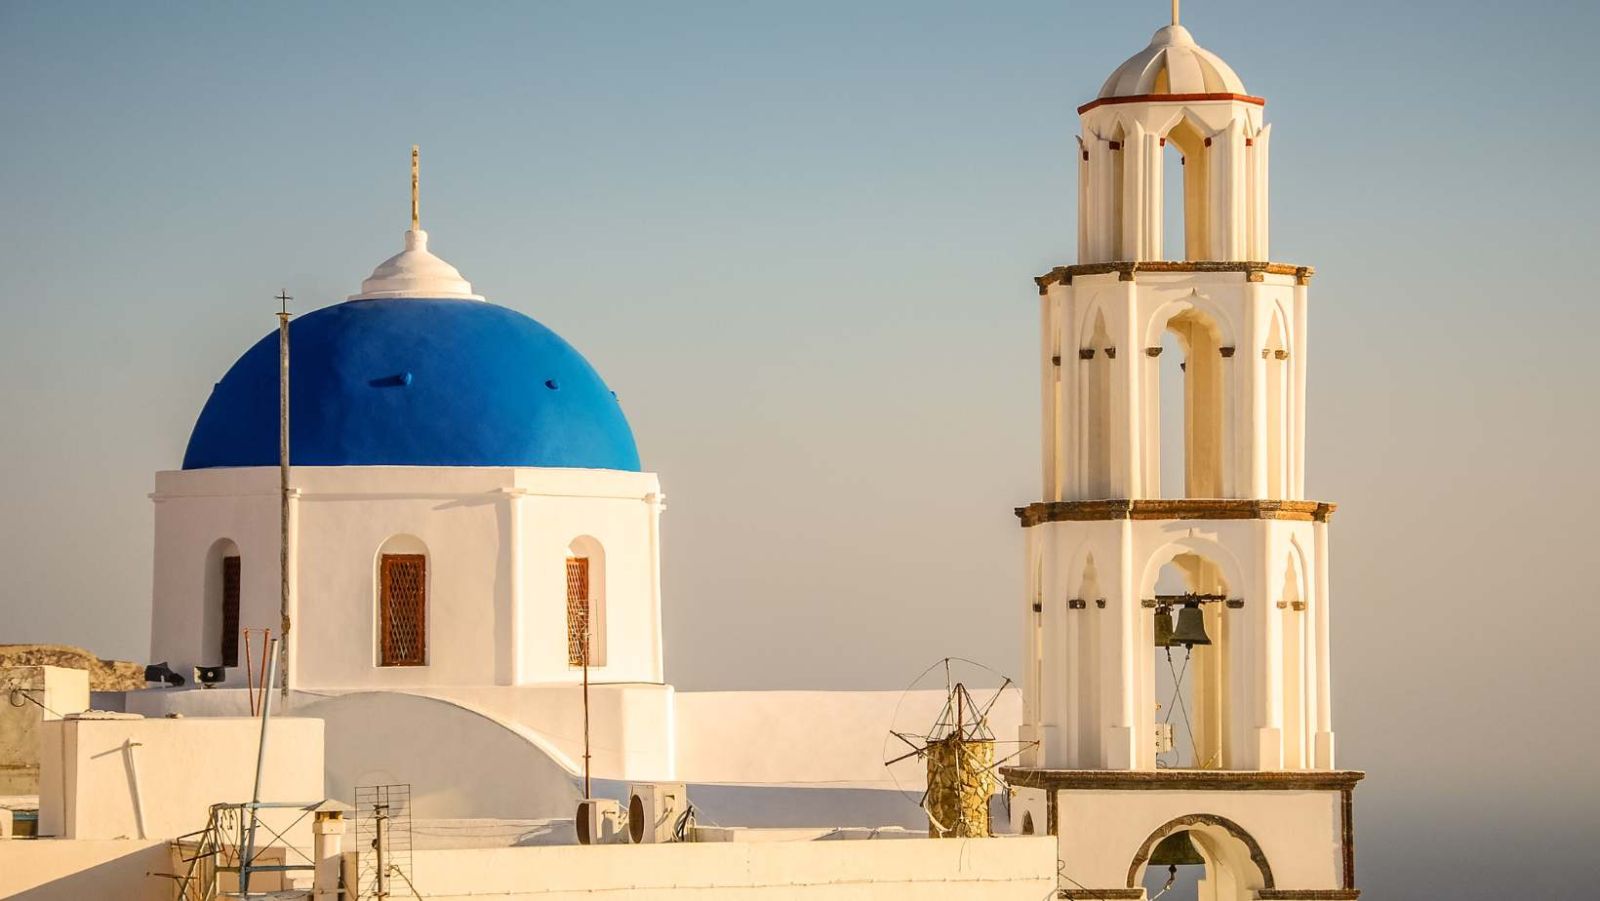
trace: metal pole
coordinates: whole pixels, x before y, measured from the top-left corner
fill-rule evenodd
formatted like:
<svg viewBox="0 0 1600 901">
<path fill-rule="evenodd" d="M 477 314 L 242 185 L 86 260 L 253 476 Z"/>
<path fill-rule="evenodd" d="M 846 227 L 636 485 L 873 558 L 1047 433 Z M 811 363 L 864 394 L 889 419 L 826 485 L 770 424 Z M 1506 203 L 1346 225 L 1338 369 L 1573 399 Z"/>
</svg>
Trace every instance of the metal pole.
<svg viewBox="0 0 1600 901">
<path fill-rule="evenodd" d="M 583 633 L 582 660 L 584 731 L 584 795 L 586 799 L 593 797 L 591 785 L 590 746 L 590 713 L 589 690 L 589 638 L 588 623 L 586 618 Z"/>
<path fill-rule="evenodd" d="M 388 804 L 377 804 L 374 809 L 374 847 L 377 871 L 376 898 L 385 899 L 389 897 L 388 886 L 388 874 L 386 856 L 386 823 L 388 816 Z"/>
<path fill-rule="evenodd" d="M 290 506 L 289 484 L 290 474 L 290 404 L 289 397 L 290 359 L 289 314 L 286 303 L 293 299 L 282 290 L 278 298 L 282 306 L 279 314 L 280 410 L 280 587 L 281 641 L 279 647 L 283 698 L 287 700 L 289 686 L 288 639 L 291 627 L 290 614 L 290 557 L 289 534 Z M 265 690 L 270 691 L 270 681 L 264 685 Z"/>
<path fill-rule="evenodd" d="M 250 872 L 253 858 L 257 822 L 270 717 L 271 703 L 271 693 L 267 692 L 263 700 L 256 767 L 252 796 L 248 811 L 249 823 L 240 864 L 240 888 L 242 896 L 249 893 Z M 268 684 L 276 673 L 277 655 L 281 642 L 275 639 L 270 650 L 267 674 Z"/>
</svg>

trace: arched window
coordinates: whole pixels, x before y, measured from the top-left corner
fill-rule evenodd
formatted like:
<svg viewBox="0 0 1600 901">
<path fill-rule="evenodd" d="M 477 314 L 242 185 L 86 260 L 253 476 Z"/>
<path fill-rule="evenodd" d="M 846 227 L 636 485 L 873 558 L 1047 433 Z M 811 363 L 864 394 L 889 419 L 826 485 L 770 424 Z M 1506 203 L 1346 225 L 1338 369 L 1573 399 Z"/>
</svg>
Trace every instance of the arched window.
<svg viewBox="0 0 1600 901">
<path fill-rule="evenodd" d="M 1156 361 L 1159 391 L 1152 395 L 1160 406 L 1157 428 L 1159 441 L 1153 444 L 1159 456 L 1159 496 L 1167 498 L 1214 498 L 1223 496 L 1223 449 L 1226 394 L 1224 390 L 1220 329 L 1211 317 L 1188 302 L 1166 320 Z"/>
<path fill-rule="evenodd" d="M 204 584 L 205 600 L 202 618 L 207 658 L 214 649 L 217 656 L 213 658 L 225 667 L 238 666 L 240 629 L 241 557 L 236 543 L 228 539 L 220 539 L 211 546 L 206 558 Z"/>
<path fill-rule="evenodd" d="M 380 548 L 376 561 L 377 657 L 379 666 L 424 666 L 427 662 L 427 641 L 428 625 L 427 602 L 428 572 L 426 547 L 418 538 L 403 535 L 390 538 Z"/>
<path fill-rule="evenodd" d="M 1229 592 L 1217 563 L 1195 552 L 1180 552 L 1171 557 L 1158 572 L 1153 593 L 1156 606 L 1148 615 L 1170 617 L 1166 622 L 1183 630 L 1184 607 L 1189 606 L 1189 626 L 1199 625 L 1210 643 L 1187 646 L 1154 647 L 1152 679 L 1152 712 L 1158 736 L 1162 736 L 1154 762 L 1156 767 L 1208 769 L 1224 767 L 1223 732 L 1226 722 L 1227 693 L 1225 679 L 1228 640 L 1221 598 Z"/>
<path fill-rule="evenodd" d="M 1163 253 L 1158 256 L 1171 260 L 1201 260 L 1209 258 L 1209 236 L 1207 232 L 1208 168 L 1207 138 L 1191 119 L 1183 118 L 1171 129 L 1163 140 Z"/>
<path fill-rule="evenodd" d="M 566 564 L 567 629 L 568 664 L 573 667 L 590 666 L 604 666 L 606 661 L 605 620 L 605 559 L 603 547 L 595 538 L 585 536 L 574 540 L 569 546 Z"/>
</svg>

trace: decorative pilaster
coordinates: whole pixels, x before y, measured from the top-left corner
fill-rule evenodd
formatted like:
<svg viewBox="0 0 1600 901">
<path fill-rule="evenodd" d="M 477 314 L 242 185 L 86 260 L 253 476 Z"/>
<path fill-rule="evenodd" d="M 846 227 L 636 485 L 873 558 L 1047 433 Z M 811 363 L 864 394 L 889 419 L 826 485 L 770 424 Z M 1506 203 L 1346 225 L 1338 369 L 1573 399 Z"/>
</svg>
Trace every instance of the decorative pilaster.
<svg viewBox="0 0 1600 901">
<path fill-rule="evenodd" d="M 1331 692 L 1330 577 L 1328 526 L 1327 522 L 1316 522 L 1314 528 L 1316 549 L 1315 558 L 1315 592 L 1313 604 L 1316 657 L 1316 693 L 1317 699 L 1314 765 L 1317 769 L 1333 769 L 1335 763 L 1331 711 Z"/>
</svg>

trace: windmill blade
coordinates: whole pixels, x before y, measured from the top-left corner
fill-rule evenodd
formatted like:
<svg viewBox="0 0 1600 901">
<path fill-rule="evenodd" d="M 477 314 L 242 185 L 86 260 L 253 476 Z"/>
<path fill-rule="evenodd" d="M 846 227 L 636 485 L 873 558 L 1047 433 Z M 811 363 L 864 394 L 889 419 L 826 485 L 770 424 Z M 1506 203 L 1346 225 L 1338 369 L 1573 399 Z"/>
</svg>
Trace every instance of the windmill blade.
<svg viewBox="0 0 1600 901">
<path fill-rule="evenodd" d="M 925 748 L 917 748 L 912 751 L 884 762 L 885 766 L 890 767 L 900 762 L 913 757 L 920 758 L 925 755 Z"/>
<path fill-rule="evenodd" d="M 912 741 L 906 733 L 891 730 L 889 734 L 901 741 L 909 747 L 917 751 L 921 751 L 926 746 L 927 738 L 919 735 L 915 737 L 921 740 L 921 744 Z"/>
</svg>

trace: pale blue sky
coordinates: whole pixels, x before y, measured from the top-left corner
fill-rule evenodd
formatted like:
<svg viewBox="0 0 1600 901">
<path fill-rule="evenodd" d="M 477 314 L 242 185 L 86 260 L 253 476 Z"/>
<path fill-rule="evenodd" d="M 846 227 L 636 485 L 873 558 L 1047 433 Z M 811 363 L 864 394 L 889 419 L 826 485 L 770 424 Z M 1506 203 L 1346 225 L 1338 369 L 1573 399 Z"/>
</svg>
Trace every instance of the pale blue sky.
<svg viewBox="0 0 1600 901">
<path fill-rule="evenodd" d="M 272 323 L 270 295 L 287 286 L 302 310 L 339 300 L 400 243 L 409 145 L 424 145 L 424 221 L 438 250 L 492 299 L 531 314 L 575 342 L 621 395 L 648 465 L 665 481 L 668 675 L 682 687 L 893 687 L 952 652 L 1015 670 L 1021 537 L 1009 510 L 1037 495 L 1036 274 L 1072 260 L 1075 108 L 1166 19 L 1164 1 L 1111 3 L 0 4 L 0 458 L 5 468 L 0 640 L 63 640 L 142 660 L 148 637 L 151 472 L 175 466 L 210 383 Z M 1236 68 L 1273 121 L 1273 258 L 1318 267 L 1313 287 L 1309 491 L 1342 504 L 1334 529 L 1336 716 L 1342 762 L 1373 771 L 1358 795 L 1361 882 L 1376 897 L 1577 896 L 1600 793 L 1590 763 L 1596 743 L 1589 520 L 1596 507 L 1596 305 L 1588 269 L 1598 246 L 1593 44 L 1600 17 L 1592 1 L 1501 4 L 1190 0 L 1184 24 Z"/>
</svg>

